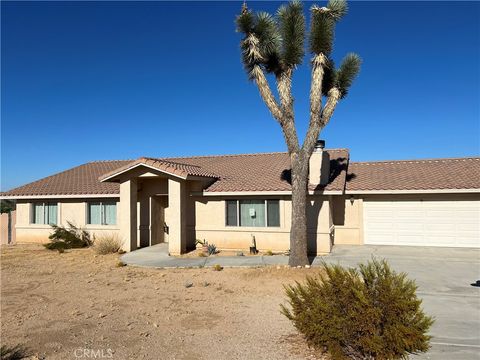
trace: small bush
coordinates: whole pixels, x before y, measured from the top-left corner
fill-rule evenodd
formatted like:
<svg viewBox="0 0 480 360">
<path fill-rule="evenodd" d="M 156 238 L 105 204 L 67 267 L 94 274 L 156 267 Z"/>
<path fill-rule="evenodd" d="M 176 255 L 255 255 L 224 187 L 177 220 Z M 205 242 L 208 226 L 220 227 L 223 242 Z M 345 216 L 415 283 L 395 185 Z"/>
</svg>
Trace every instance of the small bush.
<svg viewBox="0 0 480 360">
<path fill-rule="evenodd" d="M 82 228 L 77 227 L 70 222 L 67 222 L 68 226 L 66 228 L 65 226 L 51 225 L 53 232 L 49 237 L 51 241 L 50 243 L 43 245 L 48 249 L 52 250 L 76 248 L 81 248 L 88 247 L 93 245 L 93 241 L 90 236 L 89 232 Z"/>
<path fill-rule="evenodd" d="M 408 354 L 426 352 L 429 348 L 430 337 L 427 332 L 433 322 L 432 318 L 425 315 L 420 306 L 422 301 L 416 297 L 417 286 L 414 281 L 407 279 L 405 273 L 397 273 L 391 270 L 386 261 L 373 260 L 365 265 L 361 264 L 359 269 L 346 269 L 338 265 L 323 265 L 325 272 L 315 277 L 307 277 L 306 283 L 285 287 L 291 310 L 282 305 L 282 313 L 293 322 L 295 327 L 305 336 L 307 343 L 315 348 L 328 351 L 334 360 L 341 359 L 406 359 Z"/>
<path fill-rule="evenodd" d="M 115 233 L 111 233 L 109 234 L 102 234 L 96 237 L 94 247 L 95 252 L 100 255 L 115 253 L 119 252 L 122 249 L 123 241 L 119 235 Z"/>
<path fill-rule="evenodd" d="M 213 266 L 213 270 L 216 271 L 222 271 L 223 269 L 223 267 L 221 265 L 217 264 Z"/>
<path fill-rule="evenodd" d="M 119 261 L 116 263 L 116 267 L 123 267 L 127 265 L 127 264 L 121 261 Z"/>
<path fill-rule="evenodd" d="M 213 244 L 209 244 L 207 249 L 208 255 L 213 255 L 218 253 L 218 251 L 215 245 Z"/>
<path fill-rule="evenodd" d="M 4 345 L 3 344 L 0 348 L 0 359 L 9 360 L 18 360 L 26 358 L 30 355 L 25 347 L 18 345 L 17 345 L 13 347 L 8 347 Z"/>
<path fill-rule="evenodd" d="M 265 253 L 266 256 L 273 256 L 274 255 L 272 251 L 271 250 L 267 250 Z"/>
</svg>

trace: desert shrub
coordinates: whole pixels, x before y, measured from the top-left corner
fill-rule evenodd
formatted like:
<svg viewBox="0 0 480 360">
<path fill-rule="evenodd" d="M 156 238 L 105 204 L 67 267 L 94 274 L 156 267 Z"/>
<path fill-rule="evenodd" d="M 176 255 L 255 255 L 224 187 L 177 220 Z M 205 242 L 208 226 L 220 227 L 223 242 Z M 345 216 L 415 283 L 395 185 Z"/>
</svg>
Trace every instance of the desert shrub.
<svg viewBox="0 0 480 360">
<path fill-rule="evenodd" d="M 121 261 L 118 261 L 115 266 L 118 267 L 123 267 L 127 265 L 127 264 Z"/>
<path fill-rule="evenodd" d="M 89 247 L 89 246 L 93 245 L 93 241 L 90 236 L 89 232 L 82 228 L 76 226 L 70 222 L 66 222 L 68 226 L 51 225 L 53 232 L 49 237 L 50 243 L 43 245 L 48 249 L 52 250 Z"/>
<path fill-rule="evenodd" d="M 29 356 L 27 349 L 23 346 L 17 345 L 13 347 L 10 347 L 3 345 L 0 348 L 0 359 L 7 360 L 18 360 L 23 359 Z"/>
<path fill-rule="evenodd" d="M 273 250 L 267 250 L 265 253 L 266 256 L 273 256 L 274 255 L 272 251 Z"/>
<path fill-rule="evenodd" d="M 215 245 L 213 244 L 209 244 L 207 248 L 208 255 L 213 255 L 218 253 L 218 251 Z"/>
<path fill-rule="evenodd" d="M 118 234 L 114 233 L 107 234 L 103 234 L 99 235 L 95 238 L 94 248 L 93 246 L 95 252 L 100 255 L 103 255 L 112 253 L 116 253 L 120 251 L 123 244 L 123 240 Z"/>
<path fill-rule="evenodd" d="M 221 265 L 217 264 L 213 266 L 213 270 L 216 271 L 222 271 L 223 269 L 223 267 Z"/>
<path fill-rule="evenodd" d="M 408 354 L 427 352 L 430 338 L 426 333 L 434 321 L 421 310 L 421 300 L 416 297 L 417 286 L 413 280 L 407 279 L 406 274 L 392 271 L 386 261 L 378 261 L 374 259 L 366 264 L 360 264 L 359 270 L 344 268 L 338 265 L 323 265 L 324 271 L 315 277 L 307 277 L 306 282 L 284 287 L 291 310 L 282 305 L 282 312 L 304 336 L 310 346 L 329 352 L 334 360 L 339 359 L 406 359 Z"/>
</svg>

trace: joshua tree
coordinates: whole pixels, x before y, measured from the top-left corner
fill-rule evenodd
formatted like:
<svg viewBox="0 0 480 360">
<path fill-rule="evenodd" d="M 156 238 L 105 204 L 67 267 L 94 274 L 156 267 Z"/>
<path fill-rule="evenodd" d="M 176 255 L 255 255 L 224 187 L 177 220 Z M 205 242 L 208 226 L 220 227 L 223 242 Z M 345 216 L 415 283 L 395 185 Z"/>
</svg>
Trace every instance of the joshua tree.
<svg viewBox="0 0 480 360">
<path fill-rule="evenodd" d="M 290 256 L 289 265 L 294 266 L 308 264 L 307 251 L 307 223 L 306 210 L 308 190 L 308 170 L 309 160 L 320 132 L 328 123 L 338 102 L 346 96 L 349 88 L 359 71 L 361 60 L 356 54 L 348 54 L 337 70 L 331 58 L 333 44 L 335 25 L 347 13 L 347 5 L 345 0 L 330 0 L 326 7 L 312 6 L 310 10 L 310 32 L 308 36 L 310 53 L 312 54 L 311 63 L 310 112 L 309 126 L 303 144 L 299 144 L 296 128 L 291 87 L 293 71 L 302 63 L 305 53 L 306 23 L 301 2 L 294 1 L 279 8 L 275 17 L 265 12 L 253 13 L 244 3 L 241 13 L 236 19 L 237 31 L 243 33 L 244 37 L 241 41 L 242 57 L 243 63 L 250 80 L 255 82 L 262 98 L 272 115 L 281 127 L 291 161 L 292 197 L 292 219 L 290 239 Z M 274 95 L 267 79 L 267 74 L 272 74 L 275 79 L 278 95 L 278 100 Z M 326 104 L 322 107 L 322 96 L 326 97 Z"/>
</svg>

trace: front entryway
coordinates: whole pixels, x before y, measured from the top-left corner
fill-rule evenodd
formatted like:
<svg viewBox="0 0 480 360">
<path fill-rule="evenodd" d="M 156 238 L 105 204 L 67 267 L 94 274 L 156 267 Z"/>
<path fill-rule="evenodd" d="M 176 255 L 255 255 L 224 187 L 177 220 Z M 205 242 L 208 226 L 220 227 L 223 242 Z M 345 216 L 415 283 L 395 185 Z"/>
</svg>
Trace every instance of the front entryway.
<svg viewBox="0 0 480 360">
<path fill-rule="evenodd" d="M 160 195 L 150 196 L 150 246 L 162 243 L 168 243 L 168 226 L 165 219 L 165 209 L 168 205 L 168 196 Z"/>
</svg>

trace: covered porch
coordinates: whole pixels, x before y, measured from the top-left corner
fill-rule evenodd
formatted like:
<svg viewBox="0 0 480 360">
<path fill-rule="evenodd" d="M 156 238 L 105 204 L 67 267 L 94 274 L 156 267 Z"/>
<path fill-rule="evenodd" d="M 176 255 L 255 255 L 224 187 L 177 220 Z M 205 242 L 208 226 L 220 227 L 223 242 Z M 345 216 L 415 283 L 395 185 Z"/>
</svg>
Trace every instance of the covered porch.
<svg viewBox="0 0 480 360">
<path fill-rule="evenodd" d="M 195 200 L 190 196 L 191 192 L 200 191 L 216 178 L 211 174 L 196 174 L 197 169 L 190 169 L 189 166 L 155 159 L 141 158 L 123 167 L 103 176 L 100 181 L 118 182 L 120 186 L 120 202 L 118 212 L 118 222 L 121 236 L 124 241 L 123 249 L 128 252 L 138 249 L 160 244 L 166 244 L 161 247 L 167 249 L 170 255 L 179 255 L 195 247 Z"/>
</svg>

